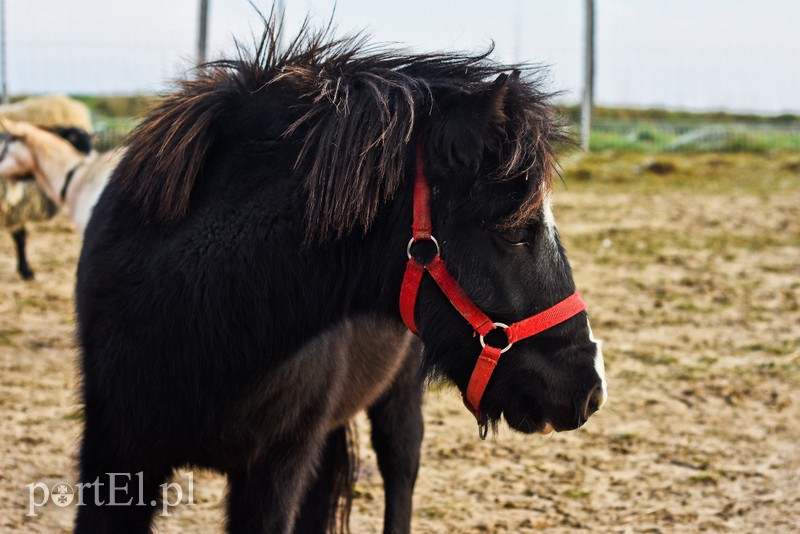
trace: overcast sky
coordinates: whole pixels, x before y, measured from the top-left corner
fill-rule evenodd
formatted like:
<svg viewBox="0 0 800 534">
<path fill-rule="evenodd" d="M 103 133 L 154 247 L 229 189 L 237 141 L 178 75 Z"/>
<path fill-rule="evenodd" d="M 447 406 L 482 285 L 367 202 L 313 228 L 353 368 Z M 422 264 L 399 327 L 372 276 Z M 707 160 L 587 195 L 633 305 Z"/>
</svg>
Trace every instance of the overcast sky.
<svg viewBox="0 0 800 534">
<path fill-rule="evenodd" d="M 755 111 L 763 113 L 800 112 L 800 0 L 596 0 L 597 24 L 596 100 L 601 104 L 703 110 Z M 6 73 L 10 94 L 57 92 L 90 94 L 163 92 L 166 80 L 184 74 L 195 56 L 199 0 L 6 0 Z M 583 0 L 396 0 L 338 0 L 334 19 L 341 33 L 367 29 L 377 42 L 394 42 L 418 50 L 483 50 L 494 40 L 497 60 L 542 62 L 550 65 L 550 89 L 565 91 L 565 100 L 577 102 L 580 93 L 582 65 Z M 210 0 L 210 56 L 230 55 L 234 36 L 245 41 L 251 33 L 260 33 L 260 21 L 247 0 Z M 321 25 L 331 16 L 334 0 L 286 0 L 288 33 L 292 32 L 307 13 Z M 252 1 L 267 13 L 272 1 Z"/>
</svg>

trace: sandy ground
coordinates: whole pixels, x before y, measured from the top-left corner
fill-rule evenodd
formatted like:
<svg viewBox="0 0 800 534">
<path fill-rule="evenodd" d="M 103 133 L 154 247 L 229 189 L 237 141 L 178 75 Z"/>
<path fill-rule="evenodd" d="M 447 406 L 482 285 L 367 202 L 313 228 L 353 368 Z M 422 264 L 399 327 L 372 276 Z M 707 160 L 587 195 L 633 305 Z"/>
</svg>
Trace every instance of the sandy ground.
<svg viewBox="0 0 800 534">
<path fill-rule="evenodd" d="M 800 226 L 800 158 L 709 156 L 668 158 L 666 166 L 647 158 L 609 154 L 580 162 L 567 172 L 568 189 L 557 187 L 555 213 L 575 271 L 576 280 L 589 305 L 595 336 L 603 338 L 611 398 L 607 407 L 579 431 L 549 436 L 521 436 L 505 428 L 483 443 L 478 439 L 476 426 L 452 389 L 438 389 L 427 394 L 423 463 L 415 495 L 414 532 L 443 532 L 794 532 L 800 523 Z M 28 518 L 28 483 L 75 482 L 75 453 L 81 428 L 73 336 L 73 282 L 80 241 L 63 213 L 53 221 L 30 227 L 30 258 L 38 279 L 26 284 L 15 276 L 11 238 L 0 238 L 0 532 L 69 532 L 76 506 L 45 505 Z M 156 524 L 161 533 L 220 531 L 225 480 L 211 473 L 193 472 L 194 506 L 178 506 Z M 380 478 L 368 443 L 368 422 L 360 418 L 362 463 L 352 518 L 353 532 L 380 532 L 383 497 Z"/>
</svg>

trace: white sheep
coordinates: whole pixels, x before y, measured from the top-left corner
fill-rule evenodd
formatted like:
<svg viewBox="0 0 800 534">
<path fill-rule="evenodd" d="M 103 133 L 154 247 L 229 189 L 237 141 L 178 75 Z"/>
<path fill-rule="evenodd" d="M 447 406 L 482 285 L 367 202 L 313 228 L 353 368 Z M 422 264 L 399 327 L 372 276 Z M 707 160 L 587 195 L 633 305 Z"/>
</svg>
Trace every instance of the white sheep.
<svg viewBox="0 0 800 534">
<path fill-rule="evenodd" d="M 0 136 L 0 174 L 14 176 L 32 174 L 49 198 L 59 205 L 66 205 L 74 222 L 82 234 L 88 223 L 93 208 L 123 154 L 123 148 L 103 153 L 92 152 L 87 155 L 77 150 L 68 142 L 59 136 L 30 124 L 0 119 L 0 128 L 6 132 Z"/>
<path fill-rule="evenodd" d="M 60 94 L 51 96 L 33 97 L 10 105 L 0 105 L 0 118 L 27 121 L 48 129 L 70 141 L 78 149 L 87 153 L 91 150 L 91 139 L 88 133 L 92 131 L 91 115 L 88 106 Z M 0 226 L 9 230 L 15 243 L 17 254 L 17 270 L 22 278 L 28 280 L 33 278 L 34 274 L 27 261 L 26 254 L 26 222 L 36 222 L 50 219 L 58 212 L 58 204 L 48 197 L 33 179 L 18 179 L 12 180 L 0 179 Z"/>
</svg>

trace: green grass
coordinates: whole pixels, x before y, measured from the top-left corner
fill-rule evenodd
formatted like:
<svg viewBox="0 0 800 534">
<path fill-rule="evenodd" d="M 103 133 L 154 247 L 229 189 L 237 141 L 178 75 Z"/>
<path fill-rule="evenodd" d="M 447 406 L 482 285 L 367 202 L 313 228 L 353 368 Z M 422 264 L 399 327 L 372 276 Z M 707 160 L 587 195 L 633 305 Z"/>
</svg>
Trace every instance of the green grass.
<svg viewBox="0 0 800 534">
<path fill-rule="evenodd" d="M 15 337 L 23 333 L 22 329 L 15 327 L 0 329 L 0 346 L 14 346 L 14 343 L 11 337 Z"/>
<path fill-rule="evenodd" d="M 698 123 L 676 126 L 665 123 L 616 122 L 594 124 L 590 139 L 591 150 L 617 150 L 648 153 L 669 151 L 684 152 L 738 152 L 765 153 L 773 150 L 796 151 L 800 150 L 800 126 L 758 126 L 743 124 L 727 125 L 715 123 Z M 686 141 L 683 135 L 700 134 L 706 131 L 706 135 L 695 141 Z"/>
<path fill-rule="evenodd" d="M 800 353 L 800 340 L 789 341 L 787 340 L 783 340 L 776 343 L 767 343 L 761 342 L 748 345 L 743 347 L 745 350 L 759 352 L 769 355 L 780 356 L 784 356 L 796 353 Z"/>
<path fill-rule="evenodd" d="M 689 480 L 693 483 L 701 485 L 715 485 L 718 483 L 719 477 L 717 474 L 709 472 L 704 472 L 690 477 L 689 476 Z"/>
<path fill-rule="evenodd" d="M 701 194 L 745 194 L 770 195 L 784 191 L 796 191 L 800 185 L 800 155 L 788 152 L 774 151 L 763 154 L 740 153 L 672 154 L 647 155 L 621 151 L 610 150 L 601 152 L 565 154 L 561 156 L 564 181 L 555 181 L 555 187 L 575 192 L 650 194 L 686 193 L 695 196 Z"/>
<path fill-rule="evenodd" d="M 127 118 L 108 118 L 100 119 L 95 122 L 95 128 L 97 136 L 96 148 L 100 151 L 110 150 L 120 145 L 125 138 L 139 123 L 138 119 L 126 117 Z"/>
<path fill-rule="evenodd" d="M 72 95 L 72 97 L 86 104 L 92 111 L 95 116 L 104 119 L 108 118 L 127 119 L 141 117 L 143 113 L 158 101 L 158 97 L 151 95 L 111 96 L 81 95 Z"/>
<path fill-rule="evenodd" d="M 636 122 L 656 121 L 668 123 L 683 123 L 689 121 L 699 121 L 721 123 L 744 123 L 762 125 L 769 125 L 776 124 L 780 125 L 791 124 L 800 125 L 800 116 L 789 114 L 770 116 L 751 114 L 737 114 L 722 112 L 703 112 L 673 111 L 662 109 L 646 109 L 595 107 L 592 118 L 597 121 L 617 121 Z M 576 105 L 561 106 L 560 109 L 565 118 L 574 123 L 580 123 L 580 106 Z"/>
<path fill-rule="evenodd" d="M 569 250 L 579 250 L 594 254 L 594 262 L 619 262 L 621 255 L 628 260 L 641 259 L 651 263 L 653 259 L 667 254 L 671 250 L 680 249 L 684 255 L 687 251 L 710 252 L 718 256 L 733 251 L 762 252 L 774 247 L 800 247 L 800 234 L 793 232 L 749 235 L 732 233 L 724 231 L 710 231 L 706 230 L 702 233 L 691 233 L 683 231 L 658 228 L 637 228 L 564 235 L 563 239 Z M 605 250 L 608 254 L 595 254 Z"/>
<path fill-rule="evenodd" d="M 671 145 L 684 135 L 705 132 L 709 135 L 694 142 L 683 141 L 677 151 L 684 152 L 741 152 L 762 153 L 774 150 L 800 151 L 800 116 L 787 114 L 772 116 L 745 114 L 733 114 L 721 112 L 699 113 L 658 109 L 639 109 L 598 107 L 594 109 L 590 145 L 592 150 L 617 150 L 635 152 L 659 152 L 671 149 Z M 580 121 L 580 108 L 576 106 L 561 106 L 563 118 L 577 138 Z M 721 136 L 716 136 L 713 132 L 721 132 Z"/>
<path fill-rule="evenodd" d="M 584 499 L 590 496 L 590 492 L 580 488 L 569 488 L 563 492 L 563 495 L 571 499 L 579 500 Z"/>
</svg>

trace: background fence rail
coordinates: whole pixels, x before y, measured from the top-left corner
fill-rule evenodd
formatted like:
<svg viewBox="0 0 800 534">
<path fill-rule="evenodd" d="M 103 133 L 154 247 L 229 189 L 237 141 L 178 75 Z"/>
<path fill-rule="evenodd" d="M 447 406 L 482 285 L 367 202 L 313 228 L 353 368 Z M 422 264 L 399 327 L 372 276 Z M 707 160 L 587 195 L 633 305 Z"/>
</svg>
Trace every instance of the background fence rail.
<svg viewBox="0 0 800 534">
<path fill-rule="evenodd" d="M 591 150 L 618 150 L 634 152 L 758 152 L 778 151 L 800 152 L 800 123 L 777 124 L 754 124 L 746 122 L 716 122 L 704 120 L 674 122 L 670 121 L 616 121 L 603 120 L 594 122 L 591 133 Z M 138 122 L 132 118 L 99 119 L 95 124 L 97 148 L 102 151 L 118 146 Z M 575 140 L 578 138 L 578 125 L 571 125 Z"/>
<path fill-rule="evenodd" d="M 800 124 L 794 122 L 782 124 L 755 124 L 748 122 L 715 122 L 706 120 L 660 121 L 596 121 L 593 125 L 591 136 L 591 150 L 616 149 L 643 152 L 686 152 L 701 151 L 734 152 L 763 152 L 773 150 L 800 151 Z"/>
</svg>

